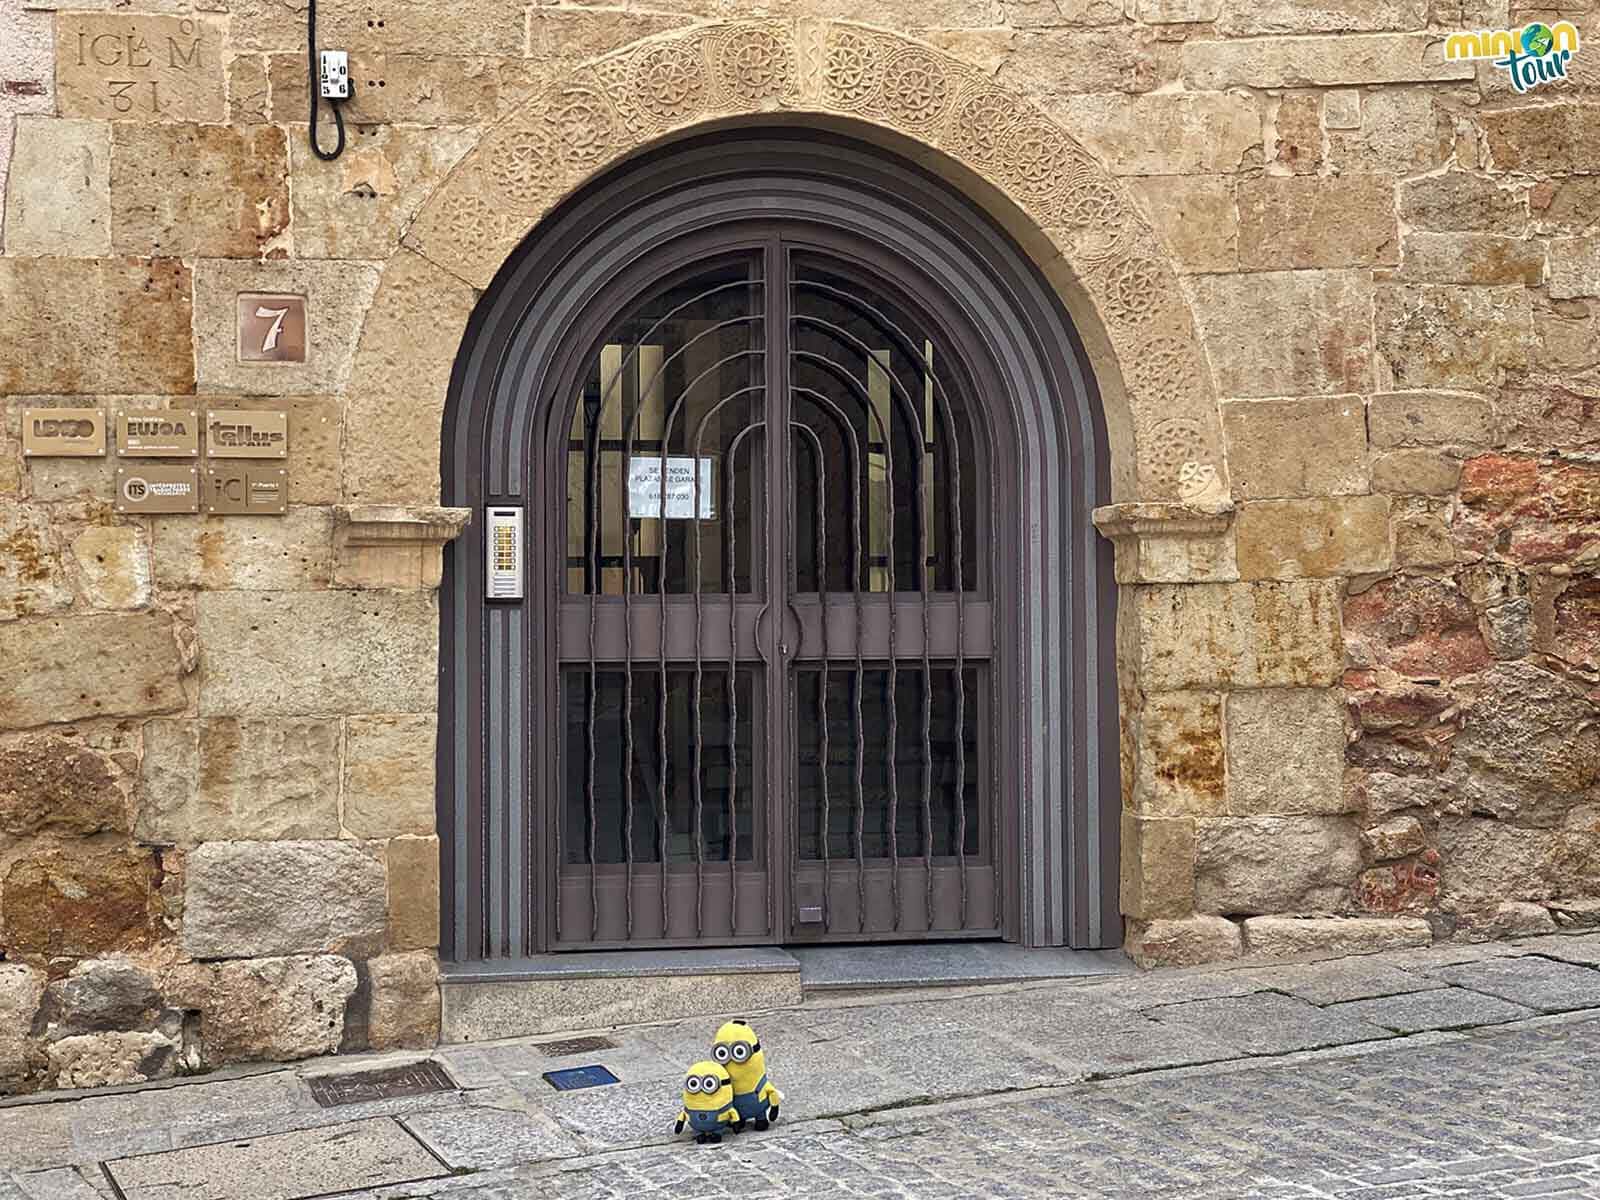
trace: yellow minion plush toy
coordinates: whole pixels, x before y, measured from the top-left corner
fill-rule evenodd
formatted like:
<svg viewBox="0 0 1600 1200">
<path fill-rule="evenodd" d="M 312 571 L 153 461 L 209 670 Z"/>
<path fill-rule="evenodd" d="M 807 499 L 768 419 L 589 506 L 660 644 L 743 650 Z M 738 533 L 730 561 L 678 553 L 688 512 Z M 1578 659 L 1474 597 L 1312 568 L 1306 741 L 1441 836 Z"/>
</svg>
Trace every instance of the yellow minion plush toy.
<svg viewBox="0 0 1600 1200">
<path fill-rule="evenodd" d="M 729 1072 L 713 1061 L 699 1061 L 691 1066 L 686 1077 L 682 1096 L 683 1104 L 673 1132 L 681 1134 L 686 1126 L 695 1133 L 697 1143 L 719 1143 L 724 1126 L 731 1126 L 736 1133 L 739 1119 L 734 1103 L 733 1088 Z"/>
<path fill-rule="evenodd" d="M 756 1130 L 764 1130 L 777 1120 L 783 1096 L 768 1078 L 764 1052 L 756 1034 L 746 1021 L 731 1020 L 719 1028 L 714 1038 L 713 1057 L 717 1065 L 724 1067 L 731 1078 L 732 1100 L 737 1113 L 736 1131 L 746 1122 L 753 1122 Z"/>
</svg>

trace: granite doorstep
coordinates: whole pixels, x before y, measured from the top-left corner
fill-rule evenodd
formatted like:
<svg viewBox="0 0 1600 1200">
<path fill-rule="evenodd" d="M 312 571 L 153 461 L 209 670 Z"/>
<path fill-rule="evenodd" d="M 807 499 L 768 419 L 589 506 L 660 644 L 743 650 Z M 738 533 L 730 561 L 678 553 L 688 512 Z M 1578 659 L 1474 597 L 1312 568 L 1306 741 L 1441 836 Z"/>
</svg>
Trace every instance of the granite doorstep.
<svg viewBox="0 0 1600 1200">
<path fill-rule="evenodd" d="M 1535 1010 L 1494 997 L 1461 988 L 1447 987 L 1440 989 L 1374 997 L 1332 1005 L 1327 1011 L 1350 1016 L 1404 1034 L 1457 1029 L 1508 1022 L 1538 1015 Z"/>
</svg>

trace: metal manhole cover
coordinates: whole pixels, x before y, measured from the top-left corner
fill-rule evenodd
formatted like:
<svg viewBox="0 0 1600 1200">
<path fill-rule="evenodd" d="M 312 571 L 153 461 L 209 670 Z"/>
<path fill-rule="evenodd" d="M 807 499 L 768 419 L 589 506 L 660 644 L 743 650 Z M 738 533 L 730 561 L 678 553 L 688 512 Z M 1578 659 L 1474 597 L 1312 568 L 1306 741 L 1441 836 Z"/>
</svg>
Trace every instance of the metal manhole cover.
<svg viewBox="0 0 1600 1200">
<path fill-rule="evenodd" d="M 575 1090 L 619 1083 L 619 1078 L 607 1068 L 601 1065 L 588 1065 L 543 1073 L 543 1078 L 553 1087 L 558 1090 Z"/>
<path fill-rule="evenodd" d="M 314 1099 L 319 1106 L 328 1107 L 401 1097 L 456 1090 L 456 1084 L 440 1065 L 430 1059 L 406 1066 L 369 1071 L 311 1077 L 307 1080 Z"/>
<path fill-rule="evenodd" d="M 587 1053 L 616 1048 L 616 1043 L 602 1036 L 588 1036 L 537 1044 L 537 1048 L 547 1056 L 556 1057 Z"/>
</svg>

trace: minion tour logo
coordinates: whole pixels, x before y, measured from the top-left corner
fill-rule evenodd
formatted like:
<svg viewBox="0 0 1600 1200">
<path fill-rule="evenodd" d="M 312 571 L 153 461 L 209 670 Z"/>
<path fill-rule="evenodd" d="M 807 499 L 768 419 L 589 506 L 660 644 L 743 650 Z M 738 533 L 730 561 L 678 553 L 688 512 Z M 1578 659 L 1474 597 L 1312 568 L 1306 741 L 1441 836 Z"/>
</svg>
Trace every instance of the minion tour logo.
<svg viewBox="0 0 1600 1200">
<path fill-rule="evenodd" d="M 1488 30 L 1450 34 L 1446 42 L 1445 55 L 1447 60 L 1491 59 L 1494 66 L 1506 70 L 1517 93 L 1523 93 L 1542 84 L 1566 78 L 1568 65 L 1580 46 L 1579 32 L 1571 22 L 1562 21 L 1550 26 L 1535 21 L 1519 30 Z"/>
</svg>

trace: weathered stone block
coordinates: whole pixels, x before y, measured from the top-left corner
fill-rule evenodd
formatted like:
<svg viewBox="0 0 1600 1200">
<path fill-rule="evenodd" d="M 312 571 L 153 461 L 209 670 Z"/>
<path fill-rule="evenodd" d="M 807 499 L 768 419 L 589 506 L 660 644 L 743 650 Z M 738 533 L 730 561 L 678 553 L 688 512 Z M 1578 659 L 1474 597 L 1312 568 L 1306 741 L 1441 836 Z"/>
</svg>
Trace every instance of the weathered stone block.
<svg viewBox="0 0 1600 1200">
<path fill-rule="evenodd" d="M 175 121 L 220 122 L 227 116 L 222 58 L 223 21 L 213 16 L 173 16 L 115 13 L 58 12 L 56 19 L 56 92 L 62 116 L 133 122 Z"/>
<path fill-rule="evenodd" d="M 431 0 L 401 0 L 386 7 L 382 24 L 375 28 L 369 23 L 370 8 L 359 0 L 325 0 L 319 11 L 319 34 L 327 44 L 362 45 L 376 52 L 466 55 L 523 55 L 526 35 L 524 5 L 518 0 L 488 0 L 464 6 Z M 270 23 L 281 24 L 268 0 L 248 0 L 244 7 L 251 12 L 258 3 Z"/>
<path fill-rule="evenodd" d="M 1440 388 L 1473 389 L 1497 384 L 1506 370 L 1526 367 L 1532 336 L 1531 307 L 1524 287 L 1498 288 L 1434 285 L 1380 287 L 1376 293 L 1374 318 L 1380 390 Z"/>
<path fill-rule="evenodd" d="M 1342 694 L 1332 689 L 1270 689 L 1231 693 L 1226 702 L 1228 777 L 1227 800 L 1229 813 L 1248 816 L 1263 815 L 1337 814 L 1352 807 L 1343 787 L 1346 724 Z"/>
<path fill-rule="evenodd" d="M 1600 297 L 1600 237 L 1553 239 L 1549 245 L 1549 295 L 1554 299 L 1566 299 L 1588 297 Z"/>
<path fill-rule="evenodd" d="M 90 717 L 160 714 L 182 709 L 185 699 L 180 677 L 181 660 L 171 615 L 163 611 L 40 618 L 0 623 L 0 662 L 28 664 L 27 671 L 0 671 L 0 728 L 23 728 Z"/>
<path fill-rule="evenodd" d="M 386 857 L 389 886 L 388 894 L 389 922 L 387 947 L 392 950 L 431 949 L 439 944 L 440 896 L 439 869 L 440 842 L 436 837 L 398 838 L 387 843 Z"/>
<path fill-rule="evenodd" d="M 1335 496 L 1366 492 L 1368 484 L 1366 449 L 1366 416 L 1359 395 L 1223 402 L 1221 412 L 1233 493 L 1240 499 Z"/>
<path fill-rule="evenodd" d="M 1332 33 L 1418 30 L 1427 24 L 1428 2 L 1424 0 L 1320 0 L 1305 4 L 1297 0 L 1226 0 L 1217 21 L 1218 32 L 1234 36 L 1250 36 L 1272 34 Z"/>
<path fill-rule="evenodd" d="M 333 576 L 332 518 L 329 508 L 292 508 L 281 517 L 158 517 L 153 520 L 152 562 L 157 581 L 165 588 L 223 590 L 317 589 L 327 587 Z M 297 462 L 298 447 L 294 447 L 291 467 Z"/>
<path fill-rule="evenodd" d="M 1600 103 L 1569 102 L 1557 104 L 1540 104 L 1483 111 L 1476 115 L 1494 170 L 1535 174 L 1600 173 Z"/>
<path fill-rule="evenodd" d="M 110 254 L 110 127 L 99 122 L 66 120 L 40 116 L 18 116 L 5 205 L 6 248 L 12 255 L 96 256 Z"/>
<path fill-rule="evenodd" d="M 1146 93 L 1176 79 L 1176 60 L 1161 53 L 1161 46 L 1150 32 L 1125 29 L 1056 28 L 1023 31 L 996 30 L 991 36 L 997 51 L 994 67 L 989 72 L 997 83 L 1050 105 L 1066 94 Z M 988 56 L 963 51 L 984 34 L 962 30 L 958 35 L 962 44 L 952 45 L 938 35 L 933 39 L 966 60 L 983 62 Z M 1075 70 L 1062 71 L 1064 62 L 1075 63 Z"/>
<path fill-rule="evenodd" d="M 20 838 L 46 831 L 81 836 L 104 832 L 129 832 L 128 781 L 124 770 L 114 757 L 91 749 L 75 737 L 47 734 L 0 741 L 0 831 Z"/>
<path fill-rule="evenodd" d="M 273 246 L 289 225 L 288 157 L 284 130 L 265 124 L 239 128 L 216 125 L 178 124 L 151 125 L 122 124 L 113 135 L 115 155 L 112 173 L 112 243 L 117 251 L 182 257 L 258 258 Z"/>
<path fill-rule="evenodd" d="M 1529 195 L 1529 205 L 1537 232 L 1556 235 L 1579 235 L 1595 233 L 1594 213 L 1600 210 L 1600 176 L 1578 176 L 1548 181 L 1544 186 L 1535 188 Z"/>
<path fill-rule="evenodd" d="M 1413 816 L 1400 816 L 1364 830 L 1361 835 L 1362 844 L 1375 861 L 1390 861 L 1405 858 L 1418 853 L 1426 848 L 1426 834 L 1420 822 Z"/>
<path fill-rule="evenodd" d="M 1179 967 L 1238 958 L 1243 953 L 1240 925 L 1221 917 L 1201 915 L 1175 920 L 1129 921 L 1124 949 L 1140 967 Z"/>
<path fill-rule="evenodd" d="M 72 603 L 72 590 L 68 581 L 58 536 L 48 509 L 41 505 L 2 503 L 0 507 L 0 622 L 61 610 Z"/>
<path fill-rule="evenodd" d="M 1127 916 L 1142 919 L 1184 916 L 1194 912 L 1194 823 L 1192 819 L 1150 819 L 1125 811 L 1122 815 L 1121 863 L 1121 910 Z"/>
<path fill-rule="evenodd" d="M 263 263 L 204 258 L 197 263 L 195 283 L 195 351 L 199 383 L 206 390 L 252 394 L 299 395 L 342 391 L 347 382 L 359 332 L 378 282 L 378 269 L 369 263 L 313 261 Z M 236 298 L 242 292 L 284 293 L 307 297 L 307 357 L 303 364 L 238 362 Z"/>
<path fill-rule="evenodd" d="M 1266 176 L 1240 181 L 1238 193 L 1240 267 L 1251 270 L 1272 270 L 1390 265 L 1398 262 L 1400 245 L 1396 220 L 1393 181 L 1385 176 L 1356 175 L 1336 176 Z"/>
<path fill-rule="evenodd" d="M 1441 895 L 1451 903 L 1468 907 L 1494 907 L 1506 900 L 1544 900 L 1574 890 L 1570 881 L 1553 877 L 1560 854 L 1558 833 L 1552 829 L 1526 828 L 1487 818 L 1446 818 L 1439 823 L 1438 846 L 1442 859 L 1440 873 Z"/>
<path fill-rule="evenodd" d="M 1131 185 L 1149 215 L 1152 224 L 1176 260 L 1178 270 L 1188 272 L 1224 272 L 1238 269 L 1239 215 L 1231 178 L 1219 175 L 1139 177 Z"/>
<path fill-rule="evenodd" d="M 1201 90 L 1219 90 L 1231 87 L 1282 87 L 1431 82 L 1474 79 L 1475 71 L 1472 62 L 1444 60 L 1442 38 L 1430 33 L 1408 34 L 1365 34 L 1237 41 L 1195 40 L 1185 44 L 1183 66 L 1184 78 L 1189 87 Z"/>
<path fill-rule="evenodd" d="M 148 545 L 145 530 L 139 526 L 91 526 L 79 533 L 71 543 L 72 555 L 85 599 L 95 608 L 123 610 L 143 608 L 150 602 L 151 576 Z"/>
<path fill-rule="evenodd" d="M 1533 815 L 1530 810 L 1548 806 L 1556 794 L 1576 798 L 1600 782 L 1600 724 L 1583 688 L 1529 662 L 1496 663 L 1479 678 L 1476 699 L 1469 705 L 1465 721 L 1453 747 L 1452 770 L 1471 771 L 1476 785 L 1472 811 L 1505 819 Z"/>
<path fill-rule="evenodd" d="M 398 1049 L 430 1049 L 438 1044 L 440 1032 L 439 972 L 435 955 L 428 950 L 375 957 L 367 962 L 370 992 L 369 1045 L 375 1051 Z"/>
<path fill-rule="evenodd" d="M 345 771 L 342 810 L 343 824 L 348 831 L 362 838 L 385 838 L 408 835 L 432 836 L 436 829 L 435 790 L 436 717 L 432 713 L 373 716 L 351 716 L 346 719 Z"/>
<path fill-rule="evenodd" d="M 270 90 L 265 58 L 258 55 L 236 55 L 227 62 L 229 105 L 229 125 L 239 126 L 265 123 L 270 120 Z"/>
<path fill-rule="evenodd" d="M 334 396 L 287 396 L 279 397 L 206 395 L 195 397 L 195 404 L 201 409 L 244 409 L 286 412 L 290 451 L 288 500 L 289 506 L 333 504 L 341 498 L 340 457 L 344 425 L 342 399 Z"/>
<path fill-rule="evenodd" d="M 401 251 L 386 267 L 373 309 L 361 339 L 347 412 L 344 488 L 351 502 L 437 502 L 439 491 L 437 446 L 450 371 L 467 319 L 476 300 L 476 292 L 417 255 Z M 433 369 L 419 376 L 416 362 L 428 362 Z"/>
<path fill-rule="evenodd" d="M 10 1091 L 27 1076 L 29 1069 L 27 1060 L 28 1038 L 44 991 L 46 978 L 43 972 L 17 962 L 0 962 L 0 1091 Z"/>
<path fill-rule="evenodd" d="M 1334 89 L 1326 92 L 1323 97 L 1323 125 L 1328 130 L 1342 130 L 1359 129 L 1362 123 L 1361 96 L 1357 89 Z"/>
<path fill-rule="evenodd" d="M 357 973 L 349 960 L 331 954 L 312 957 L 279 957 L 210 964 L 187 964 L 176 968 L 166 981 L 169 1003 L 200 1012 L 201 1065 L 208 1068 L 241 1061 L 285 1061 L 333 1053 L 338 1049 L 344 1029 L 345 1007 L 357 988 Z"/>
<path fill-rule="evenodd" d="M 1338 577 L 1388 571 L 1392 562 L 1389 527 L 1389 502 L 1385 496 L 1353 496 L 1321 500 L 1259 500 L 1242 505 L 1236 523 L 1240 574 L 1242 579 L 1277 579 Z"/>
<path fill-rule="evenodd" d="M 1362 954 L 1427 946 L 1433 942 L 1430 926 L 1421 918 L 1307 918 L 1263 916 L 1246 919 L 1243 923 L 1244 949 L 1247 956 L 1278 957 L 1306 954 L 1337 955 Z"/>
<path fill-rule="evenodd" d="M 355 843 L 328 841 L 287 841 L 283 842 L 211 842 L 196 848 L 187 858 L 183 936 L 184 951 L 197 958 L 237 958 L 350 950 L 354 954 L 380 945 L 386 918 L 386 884 L 383 866 L 374 855 Z"/>
<path fill-rule="evenodd" d="M 520 102 L 541 81 L 549 66 L 526 59 L 442 54 L 387 54 L 363 49 L 350 53 L 352 95 L 345 108 L 347 121 L 369 126 L 398 124 L 431 127 L 488 126 Z M 302 49 L 269 56 L 267 69 L 271 99 L 276 113 L 304 111 L 308 95 L 307 56 Z M 582 13 L 588 10 L 543 9 L 530 14 L 536 23 L 543 13 Z"/>
<path fill-rule="evenodd" d="M 1442 502 L 1430 502 L 1416 497 L 1397 498 L 1392 515 L 1395 562 L 1396 568 L 1431 568 L 1447 566 L 1457 561 L 1457 553 L 1448 525 Z"/>
<path fill-rule="evenodd" d="M 224 839 L 310 839 L 339 837 L 338 806 L 340 755 L 338 723 L 325 720 L 215 718 L 196 722 L 151 722 L 146 728 L 145 779 L 138 828 L 141 839 L 182 844 Z M 156 765 L 150 761 L 170 744 L 172 755 Z M 192 762 L 198 769 L 186 779 L 179 768 Z"/>
<path fill-rule="evenodd" d="M 1221 695 L 1210 692 L 1175 692 L 1148 694 L 1138 712 L 1129 716 L 1134 746 L 1135 773 L 1134 809 L 1143 816 L 1189 816 L 1224 812 L 1225 784 Z"/>
<path fill-rule="evenodd" d="M 1326 166 L 1338 171 L 1389 175 L 1399 178 L 1434 169 L 1450 160 L 1455 150 L 1456 132 L 1452 101 L 1464 104 L 1477 99 L 1476 90 L 1468 87 L 1458 94 L 1435 88 L 1388 88 L 1366 91 L 1361 98 L 1360 126 L 1349 129 L 1328 129 L 1326 140 Z"/>
<path fill-rule="evenodd" d="M 1448 495 L 1454 491 L 1459 480 L 1461 464 L 1459 459 L 1440 450 L 1428 448 L 1398 450 L 1376 455 L 1372 461 L 1372 486 L 1374 491 L 1399 495 Z"/>
<path fill-rule="evenodd" d="M 1446 174 L 1406 180 L 1399 184 L 1399 210 L 1407 225 L 1415 229 L 1491 233 L 1517 236 L 1526 232 L 1529 216 L 1527 192 L 1520 188 L 1509 188 L 1474 174 L 1454 172 Z"/>
<path fill-rule="evenodd" d="M 1493 662 L 1477 625 L 1476 613 L 1468 600 L 1452 582 L 1417 576 L 1385 579 L 1345 602 L 1344 625 L 1349 660 L 1357 666 L 1380 666 L 1421 679 L 1448 680 L 1483 669 Z"/>
<path fill-rule="evenodd" d="M 101 848 L 40 848 L 12 862 L 0 891 L 0 932 L 10 957 L 44 960 L 65 956 L 88 956 L 147 946 L 158 938 L 163 904 L 158 889 L 158 864 L 151 850 L 129 846 Z"/>
<path fill-rule="evenodd" d="M 173 259 L 88 259 L 0 257 L 0 309 L 7 317 L 0 325 L 0 393 L 181 394 L 194 391 L 194 359 L 191 336 L 191 286 L 188 268 Z"/>
<path fill-rule="evenodd" d="M 1483 285 L 1520 284 L 1533 288 L 1543 283 L 1546 256 L 1543 243 L 1500 234 L 1409 232 L 1405 239 L 1402 277 L 1426 282 Z"/>
<path fill-rule="evenodd" d="M 1350 888 L 1363 868 L 1356 825 L 1345 817 L 1286 817 L 1202 818 L 1196 822 L 1196 907 L 1199 912 L 1223 914 L 1300 912 L 1317 913 L 1339 912 L 1349 906 Z"/>
<path fill-rule="evenodd" d="M 1120 175 L 1185 175 L 1233 173 L 1262 142 L 1261 115 L 1254 101 L 1243 93 L 1168 93 L 1131 96 L 1100 94 L 1064 97 L 1052 107 L 1054 116 L 1111 171 Z"/>
<path fill-rule="evenodd" d="M 1162 690 L 1215 687 L 1330 686 L 1340 678 L 1344 663 L 1337 584 L 1320 581 L 1139 587 L 1133 605 L 1138 634 L 1141 679 L 1147 688 Z"/>
<path fill-rule="evenodd" d="M 51 983 L 48 988 L 45 1009 L 47 1021 L 46 1036 L 51 1039 L 99 1031 L 129 1029 L 155 1021 L 162 1006 L 162 999 L 155 978 L 141 966 L 119 955 L 81 963 L 74 967 L 68 977 Z"/>
<path fill-rule="evenodd" d="M 1294 93 L 1279 98 L 1275 105 L 1269 105 L 1270 125 L 1273 135 L 1268 145 L 1271 161 L 1287 169 L 1290 175 L 1318 175 L 1324 162 L 1324 137 L 1320 99 L 1315 93 Z"/>
<path fill-rule="evenodd" d="M 314 157 L 305 139 L 291 141 L 293 169 L 294 249 L 299 258 L 386 259 L 398 244 L 402 227 L 478 139 L 476 128 L 411 128 L 383 125 L 364 136 L 332 167 Z"/>
<path fill-rule="evenodd" d="M 259 592 L 202 593 L 196 598 L 202 654 L 200 710 L 203 715 L 322 715 L 347 712 L 432 712 L 437 702 L 437 602 L 432 592 L 341 592 Z M 337 631 L 337 637 L 308 638 L 307 629 Z"/>
<path fill-rule="evenodd" d="M 137 1083 L 172 1075 L 175 1064 L 177 1043 L 161 1032 L 130 1032 L 122 1031 L 70 1036 L 48 1044 L 47 1051 L 51 1079 L 57 1088 L 85 1088 Z"/>
<path fill-rule="evenodd" d="M 1368 403 L 1367 423 L 1371 445 L 1387 447 L 1413 445 L 1490 445 L 1496 440 L 1495 414 L 1490 402 L 1481 395 L 1461 392 L 1417 391 L 1375 394 Z"/>
<path fill-rule="evenodd" d="M 1302 396 L 1320 393 L 1356 393 L 1370 390 L 1372 359 L 1372 286 L 1370 272 L 1348 271 L 1299 271 L 1197 276 L 1192 279 L 1196 318 L 1204 336 L 1218 393 L 1223 396 L 1250 397 Z"/>
<path fill-rule="evenodd" d="M 529 11 L 529 54 L 542 59 L 564 59 L 576 63 L 604 54 L 634 41 L 687 24 L 690 18 L 675 13 L 631 11 L 620 7 L 592 8 L 542 6 Z"/>
</svg>

